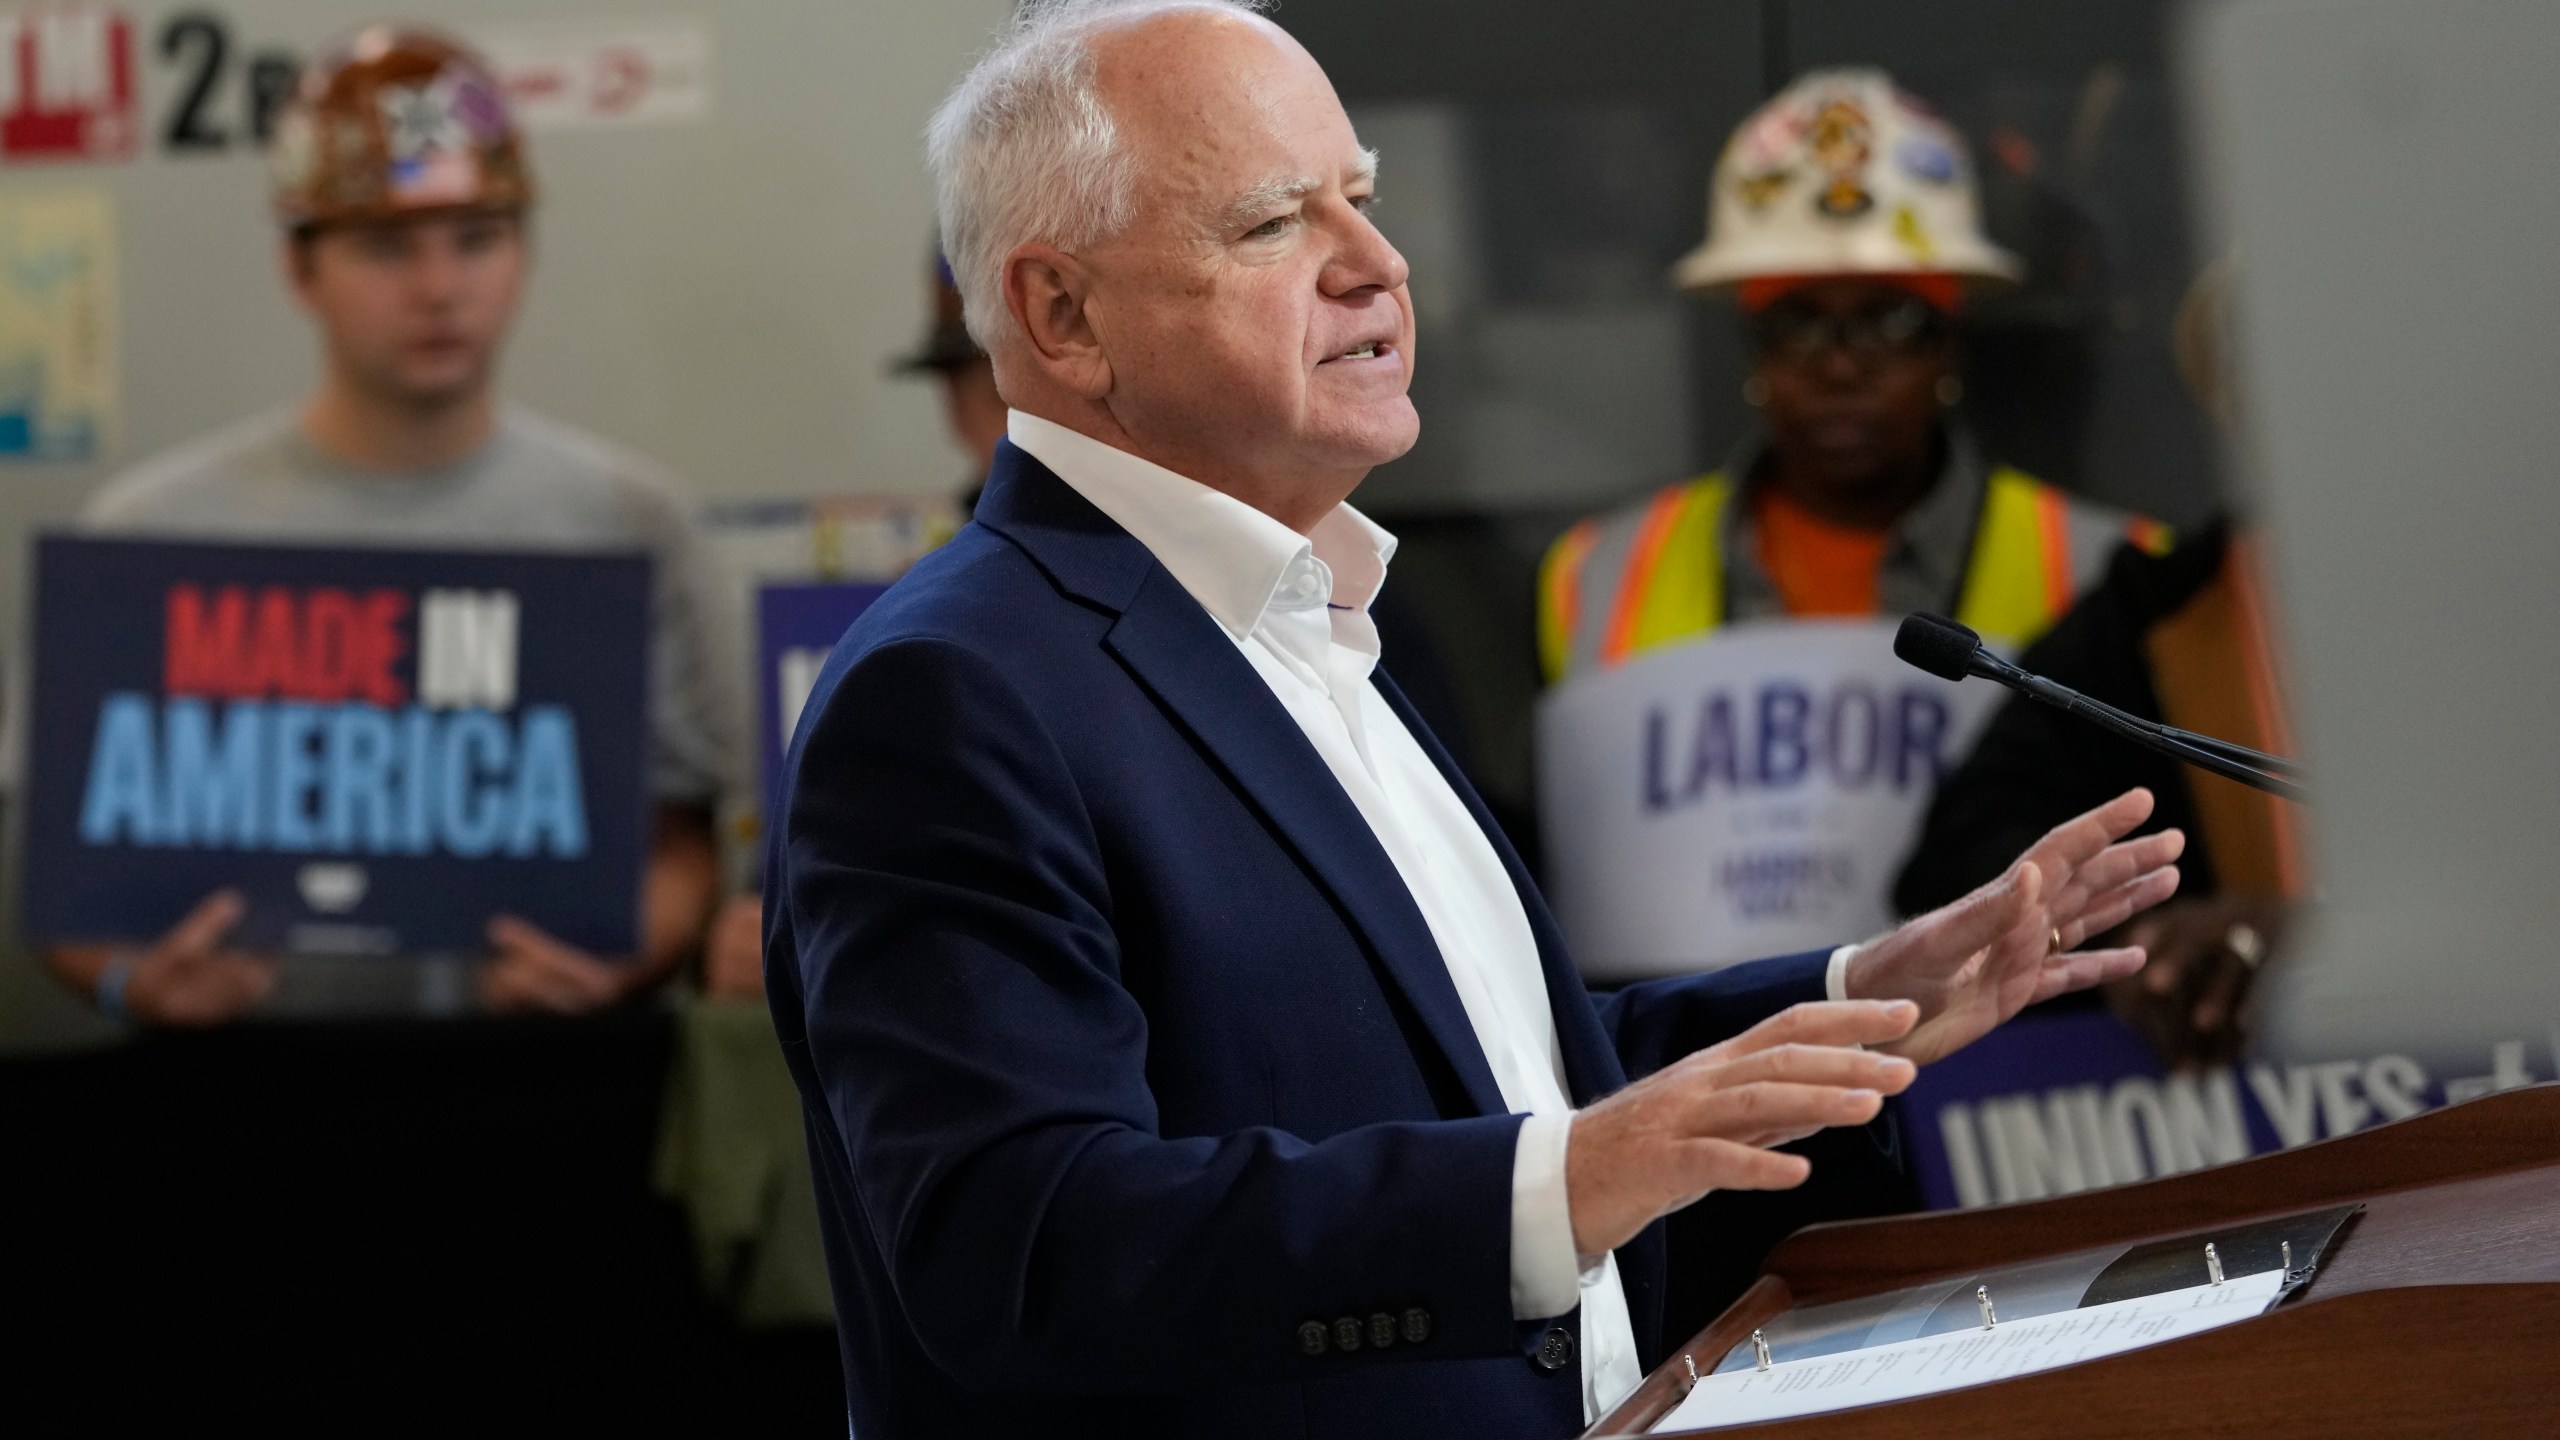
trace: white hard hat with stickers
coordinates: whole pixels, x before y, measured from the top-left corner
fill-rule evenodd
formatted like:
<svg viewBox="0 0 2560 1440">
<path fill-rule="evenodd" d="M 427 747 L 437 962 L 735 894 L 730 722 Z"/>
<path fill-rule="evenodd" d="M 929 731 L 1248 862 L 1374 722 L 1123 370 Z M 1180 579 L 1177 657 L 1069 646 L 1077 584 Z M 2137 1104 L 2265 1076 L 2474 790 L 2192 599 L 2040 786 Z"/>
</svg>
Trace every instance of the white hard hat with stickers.
<svg viewBox="0 0 2560 1440">
<path fill-rule="evenodd" d="M 1939 274 L 1977 279 L 2015 280 L 2023 267 L 1982 233 L 1974 170 L 1962 139 L 1948 123 L 1879 69 L 1810 71 L 1761 108 L 1736 131 L 1720 157 L 1711 185 L 1708 241 L 1677 263 L 1673 279 L 1685 291 L 1712 292 L 1754 279 L 1833 274 Z"/>
</svg>

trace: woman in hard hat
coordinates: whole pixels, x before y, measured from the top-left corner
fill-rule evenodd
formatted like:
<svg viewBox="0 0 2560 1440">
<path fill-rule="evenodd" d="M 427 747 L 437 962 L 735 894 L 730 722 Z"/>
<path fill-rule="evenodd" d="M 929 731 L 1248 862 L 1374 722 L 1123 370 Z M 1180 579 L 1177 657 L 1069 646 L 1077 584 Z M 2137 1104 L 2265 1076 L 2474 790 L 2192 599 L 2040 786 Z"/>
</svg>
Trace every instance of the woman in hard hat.
<svg viewBox="0 0 2560 1440">
<path fill-rule="evenodd" d="M 1559 701 L 1584 684 L 1605 704 L 1647 704 L 1642 687 L 1607 684 L 1628 662 L 1712 637 L 1732 622 L 1880 617 L 1924 610 L 1955 615 L 2000 646 L 2021 649 L 2061 616 L 2127 534 L 2158 546 L 2159 527 L 2078 498 L 1985 457 L 1959 420 L 1958 342 L 1970 291 L 2018 277 L 2019 262 L 1983 237 L 1971 161 L 1953 128 L 1876 70 L 1809 73 L 1757 112 L 1730 139 L 1713 176 L 1708 242 L 1678 264 L 1676 282 L 1691 293 L 1731 297 L 1746 318 L 1753 356 L 1745 393 L 1760 421 L 1721 469 L 1576 524 L 1552 545 L 1540 572 L 1539 636 L 1543 667 Z M 1750 1195 L 1713 1196 L 1672 1225 L 1674 1313 L 1706 1315 L 1748 1283 L 1765 1248 L 1810 1213 L 1838 1219 L 1915 1204 L 1899 1167 L 1861 1132 L 1838 1131 L 1807 1142 L 1816 1177 L 1786 1214 Z M 1680 885 L 1622 898 L 1668 917 L 1658 932 L 1688 934 L 1700 893 L 1727 887 L 1764 836 L 1734 836 L 1727 852 L 1675 856 Z M 1558 805 L 1626 806 L 1625 795 L 1547 787 L 1547 835 L 1598 829 L 1632 838 L 1602 866 L 1672 842 L 1650 814 L 1610 826 L 1570 825 Z M 1616 955 L 1603 937 L 1573 933 L 1585 973 L 1660 974 L 1669 958 Z M 1693 969 L 1767 949 L 1722 951 L 1701 936 L 1680 962 Z M 1883 914 L 1891 867 L 1846 877 Z M 1541 721 L 1541 775 L 1567 737 Z M 1602 763 L 1552 765 L 1559 775 L 1613 775 Z M 1807 814 L 1827 805 L 1809 786 L 1790 801 Z M 1926 783 L 1908 801 L 1915 826 Z"/>
<path fill-rule="evenodd" d="M 1574 526 L 1550 548 L 1540 575 L 1540 647 L 1548 681 L 1566 684 L 1653 649 L 1701 638 L 1734 620 L 1947 612 L 2003 646 L 2024 647 L 2059 617 L 2127 535 L 2155 549 L 2165 541 L 2158 526 L 2064 492 L 1985 457 L 1959 421 L 1958 339 L 1970 289 L 2018 277 L 2018 262 L 1982 235 L 1972 163 L 1950 125 L 1875 69 L 1809 73 L 1752 116 L 1727 143 L 1713 178 L 1709 241 L 1678 264 L 1675 280 L 1690 293 L 1731 296 L 1748 321 L 1753 360 L 1744 394 L 1761 419 L 1724 468 Z"/>
</svg>

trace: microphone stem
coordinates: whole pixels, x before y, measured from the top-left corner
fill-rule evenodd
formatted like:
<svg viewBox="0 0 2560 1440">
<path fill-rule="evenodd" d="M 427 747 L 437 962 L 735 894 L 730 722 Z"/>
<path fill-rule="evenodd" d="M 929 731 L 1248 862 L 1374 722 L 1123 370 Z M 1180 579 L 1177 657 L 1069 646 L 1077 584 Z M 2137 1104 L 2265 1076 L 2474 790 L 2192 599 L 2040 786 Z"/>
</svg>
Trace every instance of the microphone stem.
<svg viewBox="0 0 2560 1440">
<path fill-rule="evenodd" d="M 2080 716 L 2143 747 L 2296 803 L 2308 803 L 2308 792 L 2301 784 L 2153 729 L 2144 723 L 2047 679 L 2018 670 L 2012 674 L 1993 673 L 1995 678 L 2042 702 Z"/>
<path fill-rule="evenodd" d="M 2147 720 L 2082 694 L 2081 703 L 2125 721 L 2159 738 L 2176 741 L 2219 755 L 2243 765 L 2279 776 L 2299 778 L 2302 772 L 2298 762 L 2196 732 Z"/>
</svg>

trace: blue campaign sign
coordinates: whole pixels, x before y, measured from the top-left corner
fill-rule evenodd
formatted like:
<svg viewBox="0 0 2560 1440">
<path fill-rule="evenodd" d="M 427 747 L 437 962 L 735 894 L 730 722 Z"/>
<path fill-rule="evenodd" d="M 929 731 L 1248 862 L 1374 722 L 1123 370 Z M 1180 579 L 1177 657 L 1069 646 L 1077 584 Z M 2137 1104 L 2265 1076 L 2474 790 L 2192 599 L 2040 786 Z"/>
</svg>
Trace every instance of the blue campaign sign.
<svg viewBox="0 0 2560 1440">
<path fill-rule="evenodd" d="M 771 797 L 779 784 L 783 759 L 807 696 L 825 659 L 854 620 L 889 587 L 880 583 L 825 582 L 763 585 L 757 594 L 758 716 L 764 795 Z"/>
<path fill-rule="evenodd" d="M 2560 1033 L 2499 1041 L 2482 1056 L 2483 1074 L 2440 1076 L 2411 1056 L 2395 1053 L 2284 1061 L 2253 1059 L 2214 1068 L 2168 1073 L 2134 1032 L 2100 1008 L 2024 1014 L 1968 1048 L 1922 1069 L 1902 1102 L 1924 1202 L 1932 1208 L 1966 1207 L 2040 1198 L 2188 1171 L 2349 1133 L 2455 1101 L 2560 1075 Z"/>
<path fill-rule="evenodd" d="M 25 930 L 35 940 L 148 940 L 220 887 L 237 887 L 249 900 L 238 943 L 266 951 L 402 955 L 480 951 L 488 917 L 511 913 L 595 954 L 633 953 L 646 837 L 647 647 L 652 588 L 648 557 L 323 549 L 46 536 L 38 544 L 25 846 Z"/>
</svg>

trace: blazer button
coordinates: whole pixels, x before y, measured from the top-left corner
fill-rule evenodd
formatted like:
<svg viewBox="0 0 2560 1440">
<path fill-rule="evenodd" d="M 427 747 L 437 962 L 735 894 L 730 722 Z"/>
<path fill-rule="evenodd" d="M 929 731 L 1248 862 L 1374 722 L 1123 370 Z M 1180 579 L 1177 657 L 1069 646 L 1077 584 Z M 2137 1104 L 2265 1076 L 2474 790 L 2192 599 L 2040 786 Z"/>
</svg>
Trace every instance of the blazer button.
<svg viewBox="0 0 2560 1440">
<path fill-rule="evenodd" d="M 1573 1333 L 1561 1327 L 1551 1327 L 1541 1337 L 1534 1355 L 1534 1363 L 1544 1372 L 1553 1373 L 1564 1369 L 1574 1363 L 1576 1344 Z"/>
<path fill-rule="evenodd" d="M 1432 1323 L 1428 1310 L 1416 1307 L 1404 1312 L 1401 1323 L 1402 1337 L 1407 1344 L 1419 1344 L 1427 1341 L 1431 1333 Z"/>
<path fill-rule="evenodd" d="M 1323 1355 L 1329 1347 L 1329 1329 L 1323 1322 L 1310 1320 L 1297 1328 L 1298 1347 L 1305 1356 L 1314 1357 Z"/>
<path fill-rule="evenodd" d="M 1336 1348 L 1346 1353 L 1358 1351 L 1362 1347 L 1363 1325 L 1359 1318 L 1346 1316 L 1333 1323 L 1333 1340 Z"/>
<path fill-rule="evenodd" d="M 1391 1314 L 1380 1312 L 1369 1317 L 1367 1324 L 1367 1341 L 1372 1348 L 1383 1349 L 1392 1346 L 1397 1338 L 1397 1318 Z"/>
</svg>

